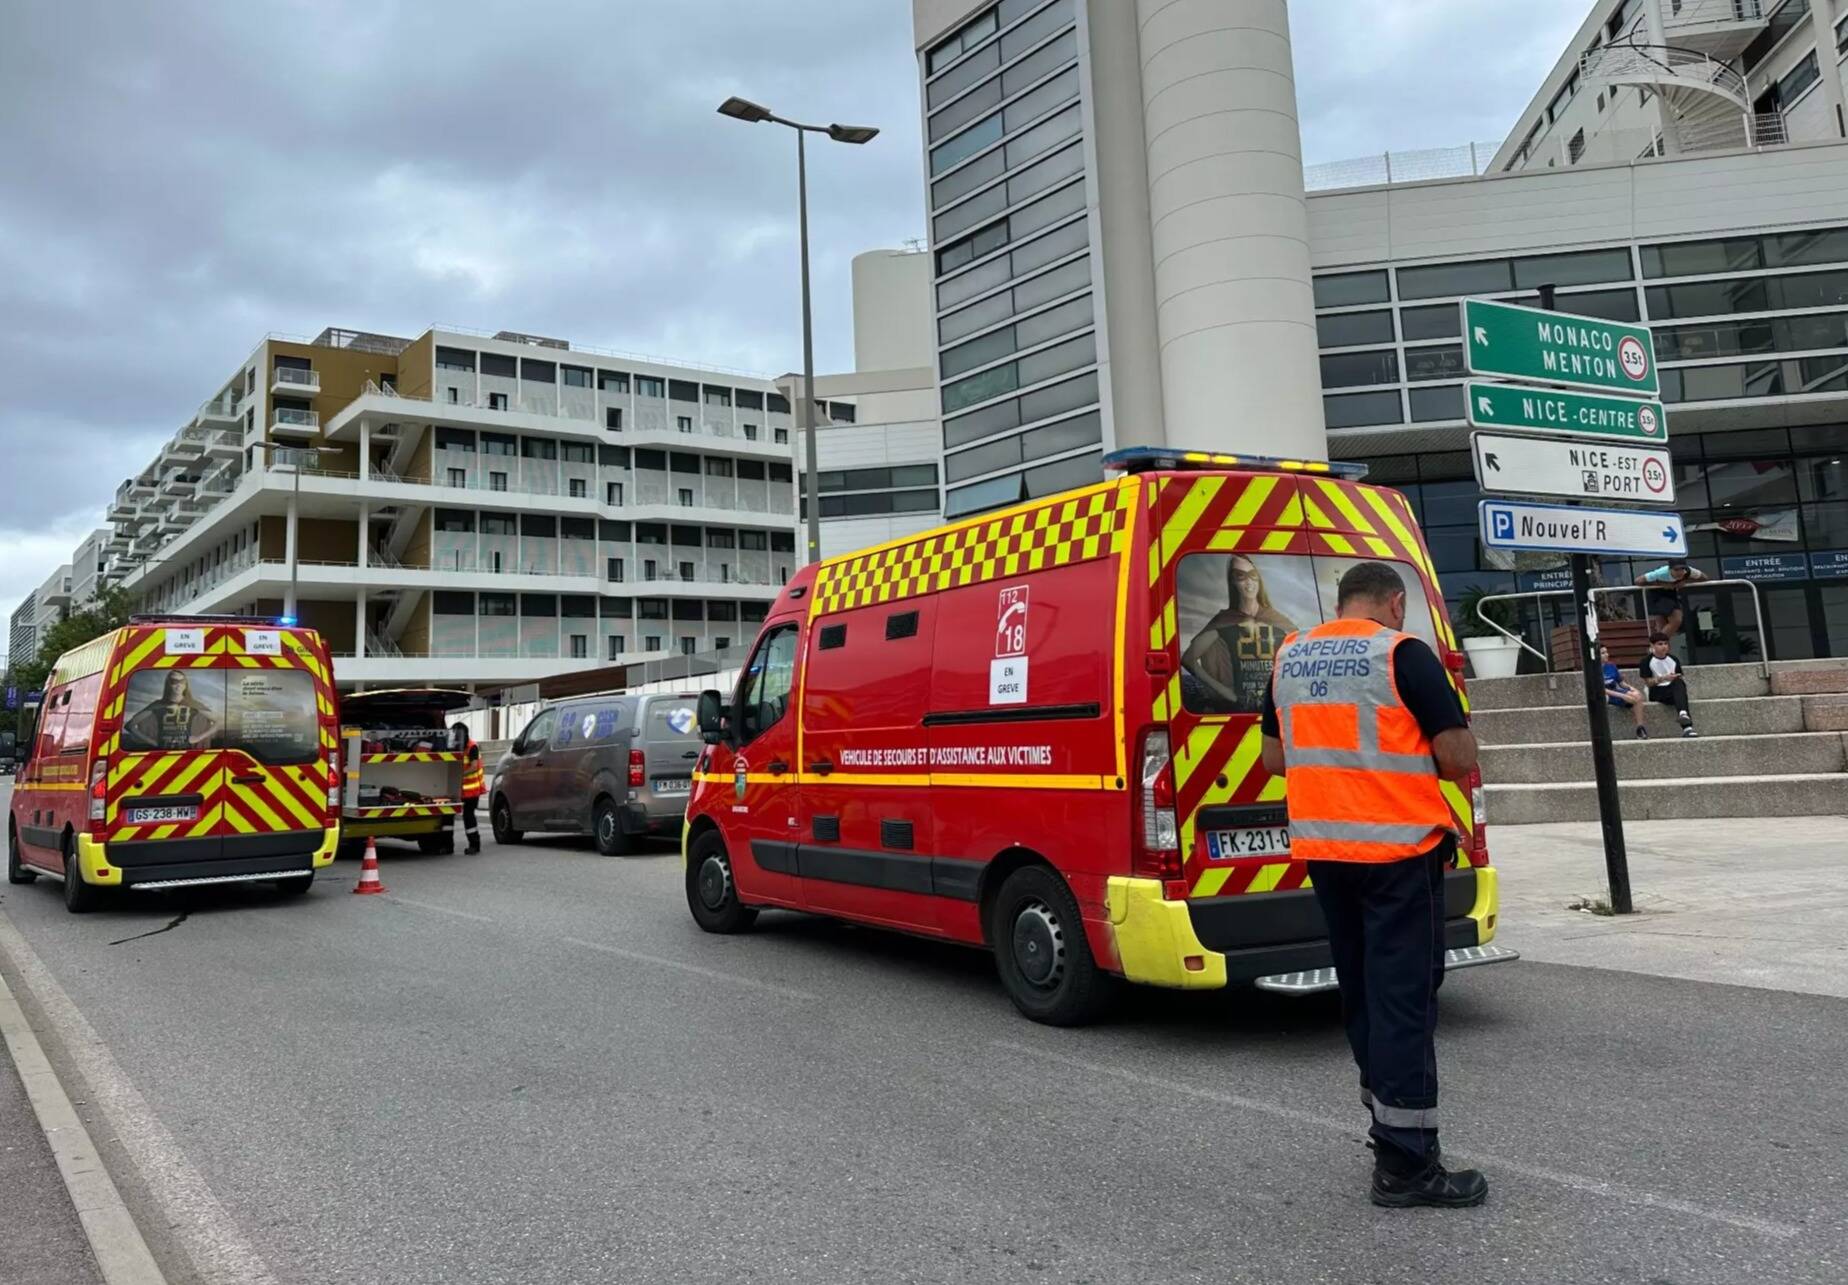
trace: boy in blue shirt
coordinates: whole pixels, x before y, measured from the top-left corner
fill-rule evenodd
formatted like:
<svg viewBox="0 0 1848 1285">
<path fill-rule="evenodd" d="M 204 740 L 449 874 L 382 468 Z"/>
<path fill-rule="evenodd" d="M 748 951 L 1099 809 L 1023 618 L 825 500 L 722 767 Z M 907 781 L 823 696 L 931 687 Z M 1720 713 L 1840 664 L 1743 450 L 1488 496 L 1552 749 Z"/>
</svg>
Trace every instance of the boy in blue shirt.
<svg viewBox="0 0 1848 1285">
<path fill-rule="evenodd" d="M 1604 686 L 1609 704 L 1617 708 L 1630 707 L 1635 719 L 1635 735 L 1637 739 L 1648 739 L 1649 733 L 1644 723 L 1647 698 L 1643 692 L 1626 683 L 1622 678 L 1620 668 L 1612 661 L 1608 647 L 1601 644 L 1599 648 L 1599 657 L 1602 664 Z"/>
</svg>

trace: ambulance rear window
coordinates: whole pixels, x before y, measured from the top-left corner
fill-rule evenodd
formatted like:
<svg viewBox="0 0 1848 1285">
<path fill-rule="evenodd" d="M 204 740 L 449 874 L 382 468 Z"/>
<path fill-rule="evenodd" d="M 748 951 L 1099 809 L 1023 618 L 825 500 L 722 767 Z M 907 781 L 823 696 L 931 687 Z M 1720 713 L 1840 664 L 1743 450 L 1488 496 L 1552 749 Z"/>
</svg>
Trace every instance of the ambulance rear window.
<svg viewBox="0 0 1848 1285">
<path fill-rule="evenodd" d="M 303 670 L 140 669 L 129 677 L 121 742 L 124 751 L 240 750 L 263 763 L 284 764 L 311 762 L 318 753 L 318 722 L 313 677 Z"/>
<path fill-rule="evenodd" d="M 1277 648 L 1288 634 L 1335 617 L 1338 581 L 1349 568 L 1366 559 L 1302 555 L 1198 553 L 1183 557 L 1176 571 L 1182 698 L 1186 709 L 1199 714 L 1255 714 L 1260 710 Z M 1406 583 L 1407 599 L 1405 630 L 1437 647 L 1429 602 L 1417 573 L 1408 563 L 1388 562 Z"/>
</svg>

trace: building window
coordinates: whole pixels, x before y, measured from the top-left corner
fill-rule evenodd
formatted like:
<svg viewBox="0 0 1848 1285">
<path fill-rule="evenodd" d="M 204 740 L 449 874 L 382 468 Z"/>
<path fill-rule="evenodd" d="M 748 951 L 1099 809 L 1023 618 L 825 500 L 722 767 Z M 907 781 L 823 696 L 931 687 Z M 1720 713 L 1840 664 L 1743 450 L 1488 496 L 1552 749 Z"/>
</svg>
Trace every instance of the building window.
<svg viewBox="0 0 1848 1285">
<path fill-rule="evenodd" d="M 652 559 L 644 559 L 644 579 L 651 582 L 658 579 L 658 564 L 656 560 Z"/>
<path fill-rule="evenodd" d="M 625 647 L 625 638 L 621 635 L 610 635 L 607 639 L 607 660 L 614 662 L 619 660 Z"/>
<path fill-rule="evenodd" d="M 447 400 L 449 404 L 459 404 L 459 389 L 454 386 L 447 387 Z"/>
<path fill-rule="evenodd" d="M 775 444 L 784 445 L 789 443 L 789 433 L 787 429 L 779 427 L 774 430 L 774 440 Z M 751 435 L 754 441 L 755 431 L 753 427 Z"/>
<path fill-rule="evenodd" d="M 746 440 L 755 441 L 758 439 L 758 426 L 754 424 L 742 424 L 743 435 Z"/>
<path fill-rule="evenodd" d="M 695 564 L 690 561 L 680 561 L 678 565 L 678 578 L 685 583 L 695 580 Z"/>
<path fill-rule="evenodd" d="M 489 393 L 489 410 L 505 411 L 508 407 L 508 396 L 503 393 Z"/>
<path fill-rule="evenodd" d="M 607 577 L 610 582 L 621 583 L 625 580 L 623 559 L 618 557 L 607 558 Z"/>
<path fill-rule="evenodd" d="M 687 488 L 679 488 L 677 491 L 678 504 L 683 507 L 692 507 L 694 503 L 694 495 L 692 490 Z"/>
<path fill-rule="evenodd" d="M 491 491 L 504 492 L 508 490 L 508 474 L 504 472 L 490 472 L 489 478 Z"/>
<path fill-rule="evenodd" d="M 588 636 L 581 634 L 571 634 L 569 638 L 569 658 L 576 659 L 588 659 Z"/>
<path fill-rule="evenodd" d="M 573 478 L 568 480 L 568 494 L 570 498 L 587 498 L 587 482 L 583 479 Z"/>
<path fill-rule="evenodd" d="M 650 653 L 662 651 L 662 640 L 660 635 L 648 635 L 644 637 L 644 651 Z"/>
<path fill-rule="evenodd" d="M 678 431 L 682 433 L 689 434 L 693 432 L 693 421 L 691 417 L 687 416 L 678 416 L 676 422 Z"/>
<path fill-rule="evenodd" d="M 637 375 L 635 379 L 635 392 L 638 397 L 665 398 L 666 393 L 665 381 L 659 378 Z"/>
<path fill-rule="evenodd" d="M 447 468 L 447 486 L 454 488 L 467 488 L 467 474 L 465 469 L 457 468 Z"/>
<path fill-rule="evenodd" d="M 679 641 L 680 653 L 685 656 L 695 655 L 697 644 L 696 638 L 689 636 L 680 636 Z"/>
<path fill-rule="evenodd" d="M 616 482 L 608 482 L 606 486 L 606 505 L 613 507 L 620 507 L 623 502 L 623 484 Z"/>
<path fill-rule="evenodd" d="M 622 407 L 607 407 L 606 412 L 606 429 L 610 431 L 621 431 L 623 426 L 622 419 Z"/>
</svg>

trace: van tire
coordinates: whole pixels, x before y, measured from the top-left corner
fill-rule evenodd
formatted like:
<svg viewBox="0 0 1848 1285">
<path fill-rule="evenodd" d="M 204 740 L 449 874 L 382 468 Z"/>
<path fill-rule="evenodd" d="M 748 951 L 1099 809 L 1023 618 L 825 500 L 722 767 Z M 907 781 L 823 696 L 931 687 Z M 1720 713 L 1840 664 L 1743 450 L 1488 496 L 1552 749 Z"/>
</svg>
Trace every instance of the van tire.
<svg viewBox="0 0 1848 1285">
<path fill-rule="evenodd" d="M 35 872 L 24 867 L 20 859 L 17 834 L 13 825 L 9 823 L 7 841 L 7 878 L 9 884 L 22 885 L 34 883 L 38 876 Z"/>
<path fill-rule="evenodd" d="M 707 933 L 730 934 L 746 931 L 754 924 L 759 911 L 743 904 L 739 899 L 729 856 L 722 837 L 715 831 L 708 831 L 693 842 L 689 851 L 686 876 L 686 891 L 689 908 L 697 924 Z"/>
<path fill-rule="evenodd" d="M 599 796 L 593 807 L 593 836 L 598 853 L 607 856 L 622 856 L 630 854 L 633 847 L 629 836 L 623 831 L 621 814 L 614 801 L 608 796 Z"/>
<path fill-rule="evenodd" d="M 65 874 L 63 893 L 66 910 L 74 914 L 87 913 L 97 908 L 102 898 L 100 890 L 82 881 L 80 866 L 75 850 L 74 840 L 66 839 L 64 868 Z"/>
<path fill-rule="evenodd" d="M 420 853 L 427 855 L 438 855 L 453 851 L 453 837 L 447 838 L 442 834 L 422 835 L 416 838 L 416 844 Z"/>
<path fill-rule="evenodd" d="M 292 898 L 306 894 L 311 888 L 315 877 L 312 872 L 305 875 L 278 880 L 273 887 L 280 896 Z"/>
<path fill-rule="evenodd" d="M 1010 999 L 1024 1016 L 1054 1026 L 1083 1026 L 1103 1015 L 1116 995 L 1115 979 L 1099 968 L 1088 945 L 1077 902 L 1062 879 L 1046 866 L 1027 865 L 1013 872 L 1003 883 L 991 907 L 988 936 L 994 950 L 998 973 Z"/>
<path fill-rule="evenodd" d="M 493 836 L 497 844 L 506 845 L 517 845 L 524 839 L 524 832 L 513 827 L 510 807 L 503 796 L 496 796 L 490 808 L 490 823 Z"/>
</svg>

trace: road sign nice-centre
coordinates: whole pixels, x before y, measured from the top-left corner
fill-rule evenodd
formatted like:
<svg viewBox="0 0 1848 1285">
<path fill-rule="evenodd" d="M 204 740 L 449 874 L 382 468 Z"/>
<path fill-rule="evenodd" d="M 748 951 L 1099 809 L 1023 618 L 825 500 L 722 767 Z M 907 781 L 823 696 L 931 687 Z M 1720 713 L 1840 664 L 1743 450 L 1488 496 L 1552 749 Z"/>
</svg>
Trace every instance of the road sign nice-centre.
<svg viewBox="0 0 1848 1285">
<path fill-rule="evenodd" d="M 1668 438 L 1666 409 L 1658 401 L 1583 394 L 1512 385 L 1472 382 L 1465 385 L 1466 417 L 1471 426 L 1621 440 L 1627 442 L 1665 442 Z"/>
<path fill-rule="evenodd" d="M 1480 536 L 1486 546 L 1514 551 L 1683 556 L 1687 554 L 1686 534 L 1678 513 L 1594 508 L 1490 499 L 1479 502 Z"/>
<path fill-rule="evenodd" d="M 1672 462 L 1667 449 L 1632 446 L 1626 443 L 1550 439 L 1478 432 L 1471 437 L 1476 477 L 1484 493 L 1549 496 L 1572 499 L 1615 500 L 1660 504 L 1675 502 Z"/>
<path fill-rule="evenodd" d="M 1468 372 L 1473 375 L 1618 391 L 1631 394 L 1653 396 L 1660 392 L 1651 332 L 1647 328 L 1486 300 L 1470 299 L 1463 302 L 1464 347 Z"/>
</svg>

